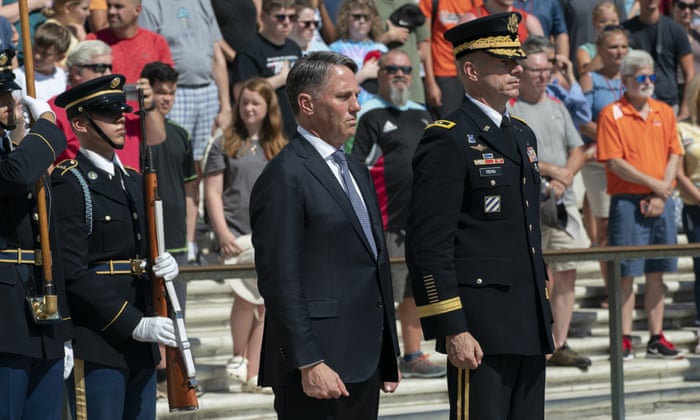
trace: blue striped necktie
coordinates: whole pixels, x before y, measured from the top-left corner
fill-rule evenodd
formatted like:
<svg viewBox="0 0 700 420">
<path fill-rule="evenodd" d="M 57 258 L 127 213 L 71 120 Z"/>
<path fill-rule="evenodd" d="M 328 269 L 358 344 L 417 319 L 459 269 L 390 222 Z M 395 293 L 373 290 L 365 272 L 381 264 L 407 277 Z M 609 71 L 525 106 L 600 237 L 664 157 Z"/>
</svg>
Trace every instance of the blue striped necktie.
<svg viewBox="0 0 700 420">
<path fill-rule="evenodd" d="M 376 257 L 377 253 L 376 243 L 373 236 L 368 212 L 363 203 L 361 198 L 355 188 L 350 174 L 345 154 L 341 149 L 335 151 L 332 155 L 333 160 L 338 164 L 340 168 L 341 178 L 343 182 L 346 193 L 350 201 L 356 215 L 362 227 L 364 233 L 370 245 L 374 256 Z"/>
</svg>

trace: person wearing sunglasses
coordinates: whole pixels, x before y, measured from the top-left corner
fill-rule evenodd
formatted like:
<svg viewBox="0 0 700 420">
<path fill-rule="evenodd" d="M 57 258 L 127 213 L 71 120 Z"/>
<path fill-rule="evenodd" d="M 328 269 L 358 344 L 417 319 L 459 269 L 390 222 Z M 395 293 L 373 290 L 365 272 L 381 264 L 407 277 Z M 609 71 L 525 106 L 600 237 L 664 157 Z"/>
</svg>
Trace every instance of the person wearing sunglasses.
<svg viewBox="0 0 700 420">
<path fill-rule="evenodd" d="M 86 40 L 78 43 L 70 52 L 66 58 L 69 88 L 102 76 L 112 74 L 113 70 L 113 60 L 111 47 L 101 40 Z M 124 164 L 130 167 L 140 168 L 140 147 L 141 135 L 140 118 L 134 114 L 127 114 L 126 129 L 127 139 L 123 148 L 116 152 Z M 56 125 L 61 128 L 66 136 L 68 144 L 67 148 L 57 159 L 57 163 L 63 160 L 75 158 L 80 147 L 78 139 L 72 130 L 64 109 L 55 105 L 56 97 L 52 97 L 48 102 L 56 116 Z M 163 119 L 152 112 L 147 112 L 145 119 L 145 132 L 147 144 L 152 145 L 161 144 L 165 139 L 165 125 Z M 154 107 L 153 91 L 147 79 L 139 78 L 135 85 L 143 91 L 145 110 Z"/>
<path fill-rule="evenodd" d="M 378 66 L 378 57 L 374 57 L 373 53 L 377 51 L 381 53 L 388 51 L 387 47 L 378 41 L 378 37 L 383 33 L 377 8 L 372 0 L 345 0 L 342 4 L 338 15 L 336 28 L 339 39 L 329 45 L 330 50 L 350 57 L 357 65 L 359 70 L 356 75 L 357 80 L 361 87 L 359 101 L 361 105 L 373 95 L 365 89 L 369 86 L 366 82 L 372 83 L 377 78 Z"/>
<path fill-rule="evenodd" d="M 694 24 L 698 16 L 698 5 L 697 0 L 673 0 L 671 4 L 671 15 L 673 19 L 685 29 L 691 47 L 695 74 L 700 74 L 700 33 Z M 686 80 L 679 80 L 679 87 L 681 90 L 685 89 Z"/>
<path fill-rule="evenodd" d="M 409 99 L 413 75 L 410 57 L 401 49 L 392 49 L 379 59 L 378 94 L 366 102 L 358 115 L 359 119 L 351 153 L 368 167 L 379 196 L 384 198 L 379 201 L 389 257 L 404 257 L 404 251 L 406 222 L 412 176 L 411 160 L 425 128 L 432 119 L 424 107 Z M 407 270 L 392 267 L 393 290 L 398 306 L 396 312 L 401 326 L 404 355 L 399 358 L 399 367 L 403 378 L 433 378 L 445 376 L 445 367 L 434 363 L 429 356 L 421 351 L 422 332 Z"/>
<path fill-rule="evenodd" d="M 324 42 L 319 33 L 321 22 L 317 16 L 316 9 L 307 1 L 303 1 L 295 3 L 295 8 L 298 18 L 289 34 L 289 38 L 296 42 L 302 50 L 303 55 L 307 55 L 311 52 L 318 51 L 329 51 L 328 45 Z"/>
<path fill-rule="evenodd" d="M 632 50 L 623 59 L 620 66 L 621 81 L 626 89 L 621 99 L 603 108 L 598 117 L 597 142 L 598 161 L 606 164 L 607 190 L 611 197 L 608 226 L 609 246 L 675 244 L 677 235 L 672 196 L 683 150 L 678 138 L 674 111 L 668 104 L 652 98 L 655 83 L 660 80 L 654 73 L 654 60 L 646 51 Z M 677 258 L 662 258 L 653 260 L 633 259 L 621 261 L 622 343 L 623 360 L 635 358 L 631 337 L 635 304 L 634 277 L 645 275 L 644 304 L 648 320 L 649 339 L 646 348 L 647 358 L 682 359 L 682 354 L 663 333 L 664 293 L 663 272 L 677 272 Z"/>
<path fill-rule="evenodd" d="M 262 25 L 259 32 L 254 36 L 249 38 L 248 42 L 239 50 L 233 63 L 231 77 L 234 84 L 234 98 L 238 100 L 239 92 L 242 85 L 248 80 L 255 77 L 265 78 L 275 90 L 282 115 L 285 136 L 290 139 L 296 132 L 296 123 L 290 106 L 285 87 L 288 73 L 295 63 L 303 54 L 298 44 L 288 38 L 299 19 L 293 0 L 262 0 L 262 6 L 261 19 Z"/>
<path fill-rule="evenodd" d="M 681 101 L 686 95 L 687 86 L 681 87 L 678 82 L 679 69 L 683 80 L 691 80 L 695 73 L 692 52 L 686 31 L 670 17 L 663 14 L 660 6 L 661 0 L 645 0 L 640 2 L 640 15 L 623 22 L 622 25 L 628 34 L 630 48 L 643 50 L 655 57 L 655 73 L 658 79 L 656 83 L 656 98 L 672 106 L 678 118 L 683 119 L 688 116 L 687 106 Z"/>
</svg>

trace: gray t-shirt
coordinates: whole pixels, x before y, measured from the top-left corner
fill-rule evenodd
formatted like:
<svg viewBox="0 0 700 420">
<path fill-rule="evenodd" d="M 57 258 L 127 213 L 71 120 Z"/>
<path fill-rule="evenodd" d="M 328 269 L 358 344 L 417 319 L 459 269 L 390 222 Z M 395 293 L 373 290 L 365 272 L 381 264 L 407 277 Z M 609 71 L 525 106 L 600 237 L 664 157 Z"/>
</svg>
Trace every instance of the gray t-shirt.
<svg viewBox="0 0 700 420">
<path fill-rule="evenodd" d="M 210 1 L 198 0 L 142 0 L 142 11 L 139 17 L 139 25 L 163 36 L 169 44 L 175 68 L 179 74 L 178 85 L 204 85 L 213 83 L 212 64 L 214 43 L 222 39 L 222 35 L 215 17 Z"/>
<path fill-rule="evenodd" d="M 509 113 L 526 121 L 528 125 L 536 135 L 538 156 L 539 161 L 565 167 L 569 156 L 569 150 L 581 146 L 583 143 L 565 106 L 557 100 L 548 97 L 542 103 L 530 104 L 520 100 L 508 105 Z M 576 199 L 573 190 L 570 186 L 564 194 L 564 201 L 566 205 L 576 205 Z"/>
<path fill-rule="evenodd" d="M 226 156 L 222 151 L 223 135 L 219 134 L 214 140 L 204 168 L 204 174 L 209 175 L 223 170 L 223 191 L 222 196 L 225 219 L 230 230 L 237 236 L 251 233 L 249 209 L 250 196 L 255 182 L 268 162 L 263 151 L 257 141 L 253 141 L 244 156 L 234 158 Z"/>
</svg>

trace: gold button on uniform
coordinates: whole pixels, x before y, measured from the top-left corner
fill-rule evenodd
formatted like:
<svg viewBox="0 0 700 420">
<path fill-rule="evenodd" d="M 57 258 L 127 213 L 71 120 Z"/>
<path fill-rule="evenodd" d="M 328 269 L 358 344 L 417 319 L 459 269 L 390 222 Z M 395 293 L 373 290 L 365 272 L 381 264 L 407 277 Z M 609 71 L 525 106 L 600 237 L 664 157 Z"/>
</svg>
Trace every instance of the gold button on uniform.
<svg viewBox="0 0 700 420">
<path fill-rule="evenodd" d="M 133 212 L 132 216 L 134 220 L 137 220 L 138 218 L 138 214 L 135 212 Z"/>
<path fill-rule="evenodd" d="M 533 230 L 533 226 L 534 225 L 530 224 L 528 226 L 530 232 L 534 231 Z"/>
<path fill-rule="evenodd" d="M 111 216 L 107 215 L 105 217 L 105 221 L 109 222 L 110 220 L 111 222 Z"/>
<path fill-rule="evenodd" d="M 536 251 L 534 247 L 531 247 L 531 252 L 534 256 L 536 252 Z"/>
<path fill-rule="evenodd" d="M 495 186 L 496 185 L 496 181 L 492 179 L 491 181 L 490 179 L 490 184 L 491 186 Z"/>
<path fill-rule="evenodd" d="M 483 279 L 481 278 L 477 278 L 476 280 L 476 284 L 479 285 L 481 285 L 483 283 Z"/>
<path fill-rule="evenodd" d="M 522 180 L 523 185 L 525 185 L 527 180 L 526 177 L 523 177 Z"/>
<path fill-rule="evenodd" d="M 525 204 L 524 202 L 526 208 L 529 208 L 529 201 L 527 200 L 525 200 Z"/>
</svg>

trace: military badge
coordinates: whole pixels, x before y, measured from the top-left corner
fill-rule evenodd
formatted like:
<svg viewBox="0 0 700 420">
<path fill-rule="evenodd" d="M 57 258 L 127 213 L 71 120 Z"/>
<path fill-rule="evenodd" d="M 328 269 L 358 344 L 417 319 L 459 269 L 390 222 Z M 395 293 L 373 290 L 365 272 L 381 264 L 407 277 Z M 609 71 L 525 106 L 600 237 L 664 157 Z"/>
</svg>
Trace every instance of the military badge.
<svg viewBox="0 0 700 420">
<path fill-rule="evenodd" d="M 484 213 L 488 214 L 499 213 L 501 212 L 501 196 L 499 195 L 484 196 Z"/>
<path fill-rule="evenodd" d="M 538 161 L 537 155 L 533 147 L 531 146 L 527 146 L 527 155 L 530 163 L 534 163 Z"/>
</svg>

